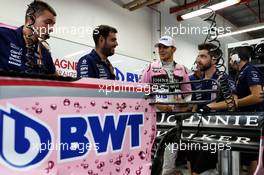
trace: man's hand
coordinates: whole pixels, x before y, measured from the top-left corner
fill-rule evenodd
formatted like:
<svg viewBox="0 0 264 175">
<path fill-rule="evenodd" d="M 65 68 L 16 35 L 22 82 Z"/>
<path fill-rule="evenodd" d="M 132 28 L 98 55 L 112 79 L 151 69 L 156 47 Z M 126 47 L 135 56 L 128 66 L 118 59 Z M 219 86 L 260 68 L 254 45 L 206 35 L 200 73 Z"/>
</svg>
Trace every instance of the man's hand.
<svg viewBox="0 0 264 175">
<path fill-rule="evenodd" d="M 197 112 L 204 114 L 204 113 L 208 113 L 212 110 L 211 109 L 209 106 L 205 105 L 198 107 L 198 111 Z"/>
<path fill-rule="evenodd" d="M 175 108 L 174 106 L 175 111 L 180 112 L 185 112 L 189 110 L 189 104 L 183 102 L 185 102 L 185 98 L 184 100 L 181 95 L 175 95 L 174 99 L 175 97 L 175 102 L 177 102 L 180 104 L 175 104 Z M 181 103 L 182 101 L 182 105 Z"/>
<path fill-rule="evenodd" d="M 168 105 L 156 105 L 157 109 L 158 109 L 162 112 L 172 112 L 172 107 Z"/>
</svg>

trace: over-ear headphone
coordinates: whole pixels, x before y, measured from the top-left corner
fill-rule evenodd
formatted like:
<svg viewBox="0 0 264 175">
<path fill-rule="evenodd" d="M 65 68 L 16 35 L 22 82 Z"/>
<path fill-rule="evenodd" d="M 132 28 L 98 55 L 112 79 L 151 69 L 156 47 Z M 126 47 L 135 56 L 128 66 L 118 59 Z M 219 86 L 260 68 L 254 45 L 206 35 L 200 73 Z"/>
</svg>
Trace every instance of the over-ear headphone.
<svg viewBox="0 0 264 175">
<path fill-rule="evenodd" d="M 233 54 L 231 56 L 231 60 L 235 63 L 239 64 L 241 59 L 240 58 L 238 53 Z"/>
<path fill-rule="evenodd" d="M 262 63 L 264 63 L 264 40 L 263 40 L 258 44 L 257 44 L 254 51 L 255 55 L 256 60 L 257 59 Z"/>
<path fill-rule="evenodd" d="M 250 46 L 241 46 L 239 47 L 238 47 L 232 50 L 231 53 L 231 60 L 236 63 L 239 64 L 241 60 L 246 60 L 250 61 L 252 53 L 252 47 Z"/>
</svg>

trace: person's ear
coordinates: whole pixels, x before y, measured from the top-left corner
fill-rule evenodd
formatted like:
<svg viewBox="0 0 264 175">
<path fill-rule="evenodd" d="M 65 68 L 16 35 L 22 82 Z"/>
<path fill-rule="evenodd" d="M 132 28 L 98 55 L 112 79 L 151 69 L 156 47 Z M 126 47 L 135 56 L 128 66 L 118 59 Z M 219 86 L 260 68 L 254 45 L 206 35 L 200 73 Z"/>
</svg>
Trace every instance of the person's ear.
<svg viewBox="0 0 264 175">
<path fill-rule="evenodd" d="M 99 36 L 99 45 L 103 45 L 105 40 L 103 36 L 101 36 L 103 35 Z"/>
<path fill-rule="evenodd" d="M 176 47 L 172 47 L 173 54 L 176 50 Z"/>
<path fill-rule="evenodd" d="M 217 64 L 217 60 L 213 55 L 212 57 L 212 62 L 215 66 Z"/>
<path fill-rule="evenodd" d="M 32 19 L 29 17 L 27 17 L 25 23 L 27 25 L 32 23 Z"/>
</svg>

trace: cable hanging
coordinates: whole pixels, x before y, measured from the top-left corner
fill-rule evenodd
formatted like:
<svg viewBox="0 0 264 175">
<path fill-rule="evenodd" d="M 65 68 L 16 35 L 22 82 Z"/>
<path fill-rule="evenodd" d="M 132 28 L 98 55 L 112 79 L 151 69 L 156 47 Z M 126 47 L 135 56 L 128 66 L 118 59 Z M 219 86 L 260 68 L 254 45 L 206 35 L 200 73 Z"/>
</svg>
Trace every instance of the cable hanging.
<svg viewBox="0 0 264 175">
<path fill-rule="evenodd" d="M 30 20 L 30 23 L 25 26 L 26 28 L 30 30 L 30 33 L 25 35 L 24 36 L 24 37 L 26 41 L 26 46 L 27 50 L 26 55 L 26 61 L 25 65 L 29 68 L 24 72 L 29 73 L 37 73 L 39 74 L 44 73 L 49 71 L 47 69 L 42 63 L 41 57 L 35 64 L 34 56 L 34 52 L 36 47 L 40 47 L 38 49 L 41 53 L 41 47 L 44 47 L 40 44 L 43 42 L 45 42 L 45 39 L 41 39 L 39 42 L 39 37 L 37 44 L 34 40 L 34 34 L 37 33 L 37 29 L 34 26 L 36 22 L 36 3 L 39 1 L 35 0 L 30 4 L 28 6 L 28 11 L 26 15 Z M 40 55 L 42 54 L 40 53 L 39 53 Z"/>
<path fill-rule="evenodd" d="M 216 66 L 217 72 L 216 72 L 219 78 L 218 80 L 220 87 L 220 89 L 227 105 L 228 109 L 228 111 L 234 111 L 236 108 L 236 104 L 234 98 L 232 94 L 232 90 L 230 88 L 228 78 L 229 77 L 225 76 L 227 70 L 225 65 L 225 61 L 223 57 L 223 53 L 221 51 L 216 59 L 215 57 L 215 59 L 219 61 L 218 62 Z M 207 7 L 211 2 L 211 0 L 203 7 L 208 9 L 211 11 L 208 17 L 203 20 L 207 22 L 210 24 L 210 28 L 208 29 L 208 33 L 204 41 L 204 43 L 211 43 L 217 46 L 215 48 L 209 51 L 212 52 L 213 52 L 217 50 L 220 50 L 221 46 L 221 44 L 218 38 L 219 32 L 218 34 L 216 19 L 216 12 L 213 10 Z"/>
</svg>

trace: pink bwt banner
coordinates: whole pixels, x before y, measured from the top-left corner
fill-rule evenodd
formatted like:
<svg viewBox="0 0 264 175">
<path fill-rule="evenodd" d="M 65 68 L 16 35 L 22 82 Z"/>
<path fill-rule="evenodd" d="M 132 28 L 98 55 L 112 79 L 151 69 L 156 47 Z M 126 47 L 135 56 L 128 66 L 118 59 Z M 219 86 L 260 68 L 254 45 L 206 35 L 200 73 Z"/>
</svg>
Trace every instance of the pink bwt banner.
<svg viewBox="0 0 264 175">
<path fill-rule="evenodd" d="M 139 89 L 143 84 L 117 82 L 108 80 L 84 79 L 72 82 L 0 77 L 0 137 L 0 175 L 7 175 L 100 175 L 146 175 L 150 174 L 151 161 L 151 149 L 156 133 L 156 117 L 155 110 L 149 104 L 150 100 L 145 99 L 145 92 Z"/>
</svg>

